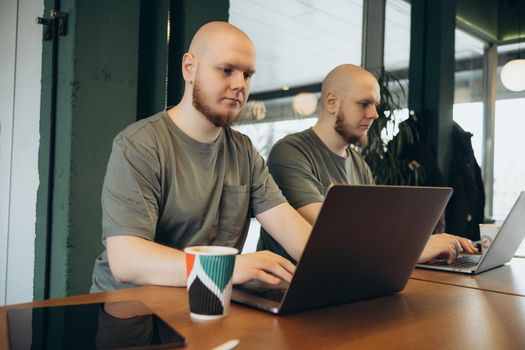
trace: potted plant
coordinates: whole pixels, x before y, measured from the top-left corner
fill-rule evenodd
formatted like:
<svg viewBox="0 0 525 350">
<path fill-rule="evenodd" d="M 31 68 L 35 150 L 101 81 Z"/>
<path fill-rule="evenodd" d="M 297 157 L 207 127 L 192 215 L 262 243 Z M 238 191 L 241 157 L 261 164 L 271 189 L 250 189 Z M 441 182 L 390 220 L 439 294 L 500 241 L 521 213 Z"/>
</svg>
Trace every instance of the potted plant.
<svg viewBox="0 0 525 350">
<path fill-rule="evenodd" d="M 368 144 L 361 149 L 362 154 L 372 171 L 377 184 L 402 185 L 422 185 L 425 181 L 425 174 L 423 166 L 415 159 L 413 152 L 414 146 L 420 142 L 420 135 L 418 131 L 416 114 L 411 113 L 406 121 L 399 123 L 396 119 L 396 112 L 402 110 L 402 103 L 406 98 L 406 93 L 401 81 L 393 74 L 383 69 L 378 79 L 380 87 L 380 103 L 377 109 L 378 117 L 372 125 L 368 133 Z"/>
</svg>

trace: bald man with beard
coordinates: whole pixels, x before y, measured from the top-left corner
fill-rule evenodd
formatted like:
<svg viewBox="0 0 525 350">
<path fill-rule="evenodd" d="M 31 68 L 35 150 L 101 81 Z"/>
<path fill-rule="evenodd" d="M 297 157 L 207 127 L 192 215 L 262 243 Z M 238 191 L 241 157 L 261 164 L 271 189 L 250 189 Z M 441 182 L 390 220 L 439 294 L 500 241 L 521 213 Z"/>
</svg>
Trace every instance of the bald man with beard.
<svg viewBox="0 0 525 350">
<path fill-rule="evenodd" d="M 270 172 L 290 204 L 311 224 L 315 222 L 328 188 L 334 184 L 369 185 L 374 184 L 372 172 L 362 157 L 351 145 L 364 146 L 367 142 L 367 133 L 373 122 L 378 116 L 376 108 L 380 101 L 380 87 L 374 76 L 360 67 L 349 64 L 343 64 L 335 68 L 327 75 L 322 84 L 319 116 L 317 122 L 312 128 L 285 137 L 276 143 L 269 154 L 268 165 Z M 425 262 L 441 255 L 447 255 L 450 263 L 463 251 L 473 254 L 478 251 L 470 240 L 443 233 L 432 235 L 420 257 L 419 262 Z M 269 250 L 277 253 L 290 260 L 295 261 L 263 227 L 257 250 Z M 373 208 L 363 208 L 363 210 L 373 210 Z"/>
<path fill-rule="evenodd" d="M 248 230 L 250 217 L 254 215 L 265 229 L 295 259 L 299 258 L 306 243 L 311 227 L 285 200 L 269 173 L 263 160 L 254 148 L 248 137 L 231 129 L 230 125 L 237 119 L 248 98 L 251 77 L 255 72 L 255 48 L 248 36 L 236 27 L 224 22 L 210 22 L 198 30 L 182 60 L 182 72 L 185 83 L 184 93 L 179 105 L 132 124 L 115 137 L 105 177 L 102 196 L 103 216 L 102 241 L 106 249 L 96 260 L 93 275 L 92 292 L 104 291 L 144 285 L 182 286 L 186 285 L 184 247 L 199 245 L 219 245 L 242 249 Z M 256 279 L 272 284 L 290 280 L 295 268 L 288 260 L 269 252 L 257 252 L 237 256 L 232 282 L 236 284 Z"/>
</svg>

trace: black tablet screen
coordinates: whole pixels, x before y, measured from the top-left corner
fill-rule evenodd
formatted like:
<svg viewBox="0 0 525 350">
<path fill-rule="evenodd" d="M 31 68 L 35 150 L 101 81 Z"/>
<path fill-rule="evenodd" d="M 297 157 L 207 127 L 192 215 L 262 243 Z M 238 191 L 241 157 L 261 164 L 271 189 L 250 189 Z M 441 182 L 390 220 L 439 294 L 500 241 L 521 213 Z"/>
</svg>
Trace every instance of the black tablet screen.
<svg viewBox="0 0 525 350">
<path fill-rule="evenodd" d="M 149 310 L 145 305 L 138 301 L 104 303 L 12 310 L 7 311 L 10 350 L 29 349 L 33 350 L 48 349 L 156 349 L 181 347 L 186 345 L 185 340 L 178 332 Z"/>
</svg>

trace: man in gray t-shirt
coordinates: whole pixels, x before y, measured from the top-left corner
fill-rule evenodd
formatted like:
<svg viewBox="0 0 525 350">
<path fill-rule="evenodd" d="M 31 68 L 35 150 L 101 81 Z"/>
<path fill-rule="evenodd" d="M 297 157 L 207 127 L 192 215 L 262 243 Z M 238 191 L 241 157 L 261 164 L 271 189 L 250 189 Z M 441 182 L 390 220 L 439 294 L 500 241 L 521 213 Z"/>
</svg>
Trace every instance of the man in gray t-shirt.
<svg viewBox="0 0 525 350">
<path fill-rule="evenodd" d="M 333 184 L 358 184 L 369 185 L 375 183 L 370 169 L 360 154 L 348 145 L 346 149 L 346 157 L 336 154 L 326 146 L 312 127 L 301 132 L 289 135 L 280 140 L 273 146 L 268 159 L 268 166 L 272 176 L 291 205 L 305 215 L 310 213 L 307 208 L 320 206 L 329 187 Z M 261 235 L 258 244 L 258 250 L 269 250 L 281 255 L 290 260 L 295 261 L 286 252 L 265 230 L 261 228 Z M 316 220 L 312 218 L 312 224 Z"/>
<path fill-rule="evenodd" d="M 275 144 L 270 153 L 268 160 L 270 172 L 291 205 L 311 224 L 315 222 L 328 187 L 334 184 L 373 184 L 374 180 L 371 172 L 364 160 L 350 145 L 364 145 L 367 141 L 367 131 L 377 117 L 376 105 L 380 102 L 379 85 L 375 77 L 362 68 L 347 63 L 334 68 L 323 81 L 318 122 L 310 129 L 287 136 Z M 421 263 L 442 254 L 447 254 L 450 262 L 463 250 L 469 253 L 476 253 L 476 248 L 469 240 L 443 233 L 432 235 L 420 258 Z M 273 251 L 293 261 L 293 257 L 286 253 L 285 249 L 265 231 L 263 226 L 258 246 L 259 250 L 265 249 Z"/>
<path fill-rule="evenodd" d="M 104 182 L 102 197 L 103 219 L 102 241 L 106 249 L 97 259 L 94 266 L 92 292 L 111 290 L 149 284 L 175 286 L 184 286 L 186 282 L 183 248 L 195 245 L 221 245 L 242 248 L 247 233 L 250 217 L 255 216 L 266 230 L 295 258 L 300 257 L 311 229 L 310 225 L 287 203 L 269 174 L 263 158 L 256 152 L 248 137 L 228 127 L 238 116 L 248 97 L 251 76 L 255 70 L 255 48 L 247 35 L 234 26 L 224 22 L 211 22 L 200 28 L 194 36 L 188 52 L 183 56 L 182 69 L 185 85 L 184 97 L 175 107 L 130 125 L 115 138 Z M 295 268 L 289 261 L 271 252 L 258 252 L 237 256 L 233 278 L 234 284 L 256 279 L 275 284 L 283 280 L 290 280 Z"/>
</svg>

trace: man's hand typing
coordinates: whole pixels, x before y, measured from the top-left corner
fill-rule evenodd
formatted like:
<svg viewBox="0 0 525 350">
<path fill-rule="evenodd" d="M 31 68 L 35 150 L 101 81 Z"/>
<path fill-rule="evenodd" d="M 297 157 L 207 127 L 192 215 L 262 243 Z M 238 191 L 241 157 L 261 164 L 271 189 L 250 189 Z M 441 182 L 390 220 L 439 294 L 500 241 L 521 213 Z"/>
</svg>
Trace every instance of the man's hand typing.
<svg viewBox="0 0 525 350">
<path fill-rule="evenodd" d="M 237 255 L 233 276 L 233 284 L 240 284 L 248 282 L 255 279 L 271 284 L 277 284 L 282 280 L 290 282 L 296 267 L 288 260 L 274 253 L 267 251 L 261 251 L 259 252 Z"/>
</svg>

